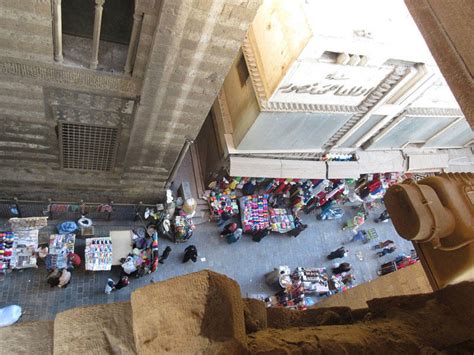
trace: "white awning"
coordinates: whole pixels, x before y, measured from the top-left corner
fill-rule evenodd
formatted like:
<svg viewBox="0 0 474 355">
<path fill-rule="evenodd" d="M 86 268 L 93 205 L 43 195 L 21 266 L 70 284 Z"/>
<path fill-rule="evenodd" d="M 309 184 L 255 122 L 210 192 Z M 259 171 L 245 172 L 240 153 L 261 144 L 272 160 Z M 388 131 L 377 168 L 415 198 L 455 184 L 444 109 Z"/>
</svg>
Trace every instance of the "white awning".
<svg viewBox="0 0 474 355">
<path fill-rule="evenodd" d="M 403 155 L 401 151 L 375 151 L 371 152 L 365 151 L 361 151 L 357 153 L 359 160 L 359 170 L 360 174 L 380 173 L 387 172 L 402 172 L 406 170 L 405 160 Z"/>
<path fill-rule="evenodd" d="M 422 171 L 426 172 L 433 171 L 438 171 L 449 166 L 449 154 L 445 153 L 441 154 L 408 154 L 408 172 L 418 171 Z"/>
<path fill-rule="evenodd" d="M 237 176 L 258 177 L 275 178 L 290 178 L 313 179 L 322 179 L 326 178 L 326 163 L 321 161 L 299 160 L 269 159 L 261 158 L 255 158 L 235 156 L 230 156 L 230 176 Z"/>
</svg>

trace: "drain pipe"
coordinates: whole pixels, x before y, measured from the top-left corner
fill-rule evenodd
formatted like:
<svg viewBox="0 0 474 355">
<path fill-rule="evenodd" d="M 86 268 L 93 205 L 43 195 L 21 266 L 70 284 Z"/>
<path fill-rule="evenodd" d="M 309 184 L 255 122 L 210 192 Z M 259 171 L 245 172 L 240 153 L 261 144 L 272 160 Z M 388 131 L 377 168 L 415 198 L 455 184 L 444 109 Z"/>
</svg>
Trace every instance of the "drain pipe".
<svg viewBox="0 0 474 355">
<path fill-rule="evenodd" d="M 165 189 L 168 189 L 175 178 L 177 172 L 185 156 L 189 149 L 190 145 L 194 143 L 193 139 L 187 136 L 185 138 L 185 142 L 174 165 L 170 174 L 165 184 Z"/>
</svg>

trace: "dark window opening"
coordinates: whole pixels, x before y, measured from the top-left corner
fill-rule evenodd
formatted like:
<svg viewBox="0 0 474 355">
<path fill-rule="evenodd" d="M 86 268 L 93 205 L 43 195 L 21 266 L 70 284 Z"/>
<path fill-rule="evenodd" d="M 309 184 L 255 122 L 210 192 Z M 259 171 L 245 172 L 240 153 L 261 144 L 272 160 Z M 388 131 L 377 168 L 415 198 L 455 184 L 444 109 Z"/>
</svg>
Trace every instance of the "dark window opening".
<svg viewBox="0 0 474 355">
<path fill-rule="evenodd" d="M 237 64 L 237 70 L 239 77 L 241 85 L 242 88 L 246 83 L 249 77 L 249 72 L 246 63 L 245 58 L 242 54 L 241 56 L 238 63 Z"/>
<path fill-rule="evenodd" d="M 106 0 L 103 6 L 100 33 L 100 37 L 97 69 L 114 72 L 122 72 L 124 68 L 129 46 L 133 23 L 133 17 L 135 4 L 135 0 Z M 64 61 L 66 65 L 78 66 L 86 68 L 90 67 L 91 63 L 96 1 L 94 0 L 62 0 L 61 8 L 62 18 L 62 42 Z"/>
</svg>

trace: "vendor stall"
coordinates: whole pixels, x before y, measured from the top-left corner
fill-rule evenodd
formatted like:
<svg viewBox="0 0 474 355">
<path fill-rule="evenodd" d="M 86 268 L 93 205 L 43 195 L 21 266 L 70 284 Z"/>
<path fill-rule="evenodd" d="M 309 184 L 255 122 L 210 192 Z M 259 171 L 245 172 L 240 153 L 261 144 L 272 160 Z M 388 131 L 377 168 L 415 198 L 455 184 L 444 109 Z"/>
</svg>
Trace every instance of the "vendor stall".
<svg viewBox="0 0 474 355">
<path fill-rule="evenodd" d="M 30 217 L 28 218 L 11 218 L 9 221 L 13 235 L 13 242 L 12 255 L 10 261 L 10 267 L 18 269 L 37 267 L 36 262 L 36 251 L 38 247 L 38 238 L 39 230 L 47 225 L 47 217 Z"/>
<path fill-rule="evenodd" d="M 120 260 L 125 257 L 132 252 L 133 245 L 132 240 L 132 234 L 133 234 L 131 230 L 124 230 L 122 231 L 110 231 L 109 235 L 113 246 L 112 255 L 112 265 L 121 265 Z"/>
<path fill-rule="evenodd" d="M 251 232 L 266 229 L 269 227 L 270 223 L 269 214 L 268 199 L 268 195 L 252 195 L 250 196 L 243 196 L 240 200 L 241 215 L 242 227 L 244 232 Z"/>
<path fill-rule="evenodd" d="M 287 233 L 295 228 L 295 222 L 294 217 L 291 212 L 284 208 L 270 208 L 269 210 L 271 231 L 281 233 Z"/>
<path fill-rule="evenodd" d="M 13 256 L 14 242 L 15 235 L 11 232 L 0 232 L 0 273 L 5 274 L 7 270 L 11 269 L 11 260 Z"/>
<path fill-rule="evenodd" d="M 90 238 L 86 239 L 85 256 L 85 266 L 86 270 L 91 271 L 106 271 L 111 270 L 112 264 L 112 242 L 110 237 L 105 237 L 101 238 Z"/>
<path fill-rule="evenodd" d="M 326 268 L 309 268 L 297 267 L 293 275 L 297 278 L 302 281 L 304 292 L 308 294 L 314 294 L 318 296 L 325 295 L 329 292 L 329 279 Z"/>
<path fill-rule="evenodd" d="M 71 233 L 69 234 L 54 234 L 50 235 L 49 246 L 48 269 L 60 268 L 59 269 L 67 268 L 67 259 L 69 253 L 74 253 L 75 238 L 75 234 Z"/>
<path fill-rule="evenodd" d="M 210 216 L 212 220 L 219 220 L 221 215 L 226 212 L 228 216 L 233 216 L 238 215 L 239 211 L 237 200 L 235 194 L 228 194 L 218 193 L 216 194 L 210 195 L 208 200 L 210 208 Z"/>
<path fill-rule="evenodd" d="M 178 215 L 179 216 L 175 216 L 174 223 L 174 242 L 176 243 L 180 242 L 184 242 L 188 240 L 192 237 L 194 226 L 192 219 L 187 217 Z"/>
</svg>

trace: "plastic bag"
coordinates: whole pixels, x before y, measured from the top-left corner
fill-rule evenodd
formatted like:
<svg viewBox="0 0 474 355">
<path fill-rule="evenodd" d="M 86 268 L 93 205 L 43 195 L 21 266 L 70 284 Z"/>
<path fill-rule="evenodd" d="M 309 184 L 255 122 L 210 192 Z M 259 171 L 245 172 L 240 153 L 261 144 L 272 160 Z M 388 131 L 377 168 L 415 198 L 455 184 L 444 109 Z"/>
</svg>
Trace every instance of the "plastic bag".
<svg viewBox="0 0 474 355">
<path fill-rule="evenodd" d="M 16 305 L 12 305 L 0 309 L 0 327 L 3 327 L 11 325 L 17 322 L 21 316 L 22 314 L 22 310 L 20 306 Z"/>
<path fill-rule="evenodd" d="M 66 234 L 75 232 L 77 229 L 77 224 L 73 221 L 67 221 L 57 225 L 57 227 L 59 234 Z"/>
<path fill-rule="evenodd" d="M 127 257 L 125 261 L 122 265 L 122 267 L 124 271 L 126 274 L 130 274 L 136 271 L 137 270 L 135 264 L 135 263 L 132 257 Z"/>
</svg>

